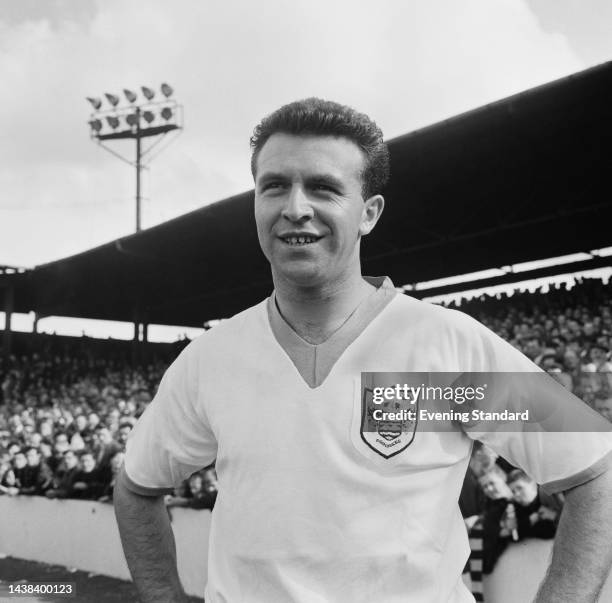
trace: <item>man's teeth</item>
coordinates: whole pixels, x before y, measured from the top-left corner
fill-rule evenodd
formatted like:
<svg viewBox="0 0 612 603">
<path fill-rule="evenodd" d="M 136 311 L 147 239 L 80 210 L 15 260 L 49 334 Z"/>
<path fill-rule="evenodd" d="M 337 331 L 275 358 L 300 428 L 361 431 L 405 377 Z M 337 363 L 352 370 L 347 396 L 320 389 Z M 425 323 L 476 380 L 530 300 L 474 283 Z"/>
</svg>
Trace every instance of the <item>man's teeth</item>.
<svg viewBox="0 0 612 603">
<path fill-rule="evenodd" d="M 318 239 L 316 237 L 302 236 L 297 237 L 285 237 L 284 240 L 287 243 L 291 245 L 300 245 L 309 244 L 314 242 Z"/>
</svg>

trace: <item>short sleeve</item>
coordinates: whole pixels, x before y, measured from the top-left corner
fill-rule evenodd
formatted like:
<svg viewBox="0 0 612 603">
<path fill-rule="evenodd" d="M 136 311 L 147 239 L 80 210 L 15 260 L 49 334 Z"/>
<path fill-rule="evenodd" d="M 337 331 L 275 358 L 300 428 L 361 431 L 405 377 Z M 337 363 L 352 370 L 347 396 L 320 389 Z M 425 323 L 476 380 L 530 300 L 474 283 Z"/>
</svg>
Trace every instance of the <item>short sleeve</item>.
<svg viewBox="0 0 612 603">
<path fill-rule="evenodd" d="M 551 493 L 563 491 L 589 481 L 610 468 L 612 461 L 612 425 L 571 392 L 556 381 L 515 348 L 477 322 L 477 336 L 482 339 L 480 348 L 485 354 L 481 364 L 476 370 L 480 371 L 481 378 L 495 384 L 485 399 L 486 411 L 497 412 L 505 410 L 522 411 L 529 409 L 529 421 L 520 422 L 510 427 L 498 424 L 475 423 L 463 429 L 470 438 L 480 440 L 508 461 L 522 469 Z"/>
<path fill-rule="evenodd" d="M 198 354 L 193 342 L 183 351 L 166 372 L 160 384 L 157 394 L 141 416 L 130 434 L 126 447 L 125 468 L 128 486 L 135 492 L 146 495 L 156 495 L 169 492 L 194 472 L 213 462 L 216 457 L 217 443 L 208 421 L 200 395 Z"/>
</svg>

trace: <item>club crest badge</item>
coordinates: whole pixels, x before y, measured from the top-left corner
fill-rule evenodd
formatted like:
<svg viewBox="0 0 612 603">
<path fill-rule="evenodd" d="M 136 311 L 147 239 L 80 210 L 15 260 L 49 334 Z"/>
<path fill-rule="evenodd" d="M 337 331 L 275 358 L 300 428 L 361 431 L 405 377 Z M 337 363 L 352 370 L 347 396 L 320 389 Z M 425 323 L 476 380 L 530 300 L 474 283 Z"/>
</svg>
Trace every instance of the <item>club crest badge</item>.
<svg viewBox="0 0 612 603">
<path fill-rule="evenodd" d="M 375 452 L 387 459 L 391 458 L 404 451 L 414 440 L 418 421 L 419 403 L 418 396 L 411 392 L 401 395 L 381 399 L 376 396 L 374 388 L 362 386 L 361 424 L 360 429 L 361 439 Z"/>
</svg>

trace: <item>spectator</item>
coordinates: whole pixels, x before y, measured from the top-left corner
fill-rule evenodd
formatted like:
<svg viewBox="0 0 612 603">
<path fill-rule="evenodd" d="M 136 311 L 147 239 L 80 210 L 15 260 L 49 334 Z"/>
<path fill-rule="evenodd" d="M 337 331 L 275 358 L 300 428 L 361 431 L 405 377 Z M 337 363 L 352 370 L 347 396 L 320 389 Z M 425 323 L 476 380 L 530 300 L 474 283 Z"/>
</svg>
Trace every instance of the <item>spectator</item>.
<svg viewBox="0 0 612 603">
<path fill-rule="evenodd" d="M 217 475 L 214 467 L 208 467 L 201 472 L 194 473 L 189 480 L 189 488 L 191 492 L 191 497 L 187 506 L 196 509 L 213 509 L 216 500 L 218 488 L 217 483 Z"/>
<path fill-rule="evenodd" d="M 111 481 L 103 488 L 102 495 L 99 500 L 102 502 L 108 502 L 112 501 L 114 487 L 115 485 L 115 481 L 123 463 L 125 455 L 123 451 L 117 451 L 110 460 L 111 476 Z"/>
<path fill-rule="evenodd" d="M 133 424 L 128 422 L 122 422 L 119 426 L 117 434 L 117 440 L 124 450 L 127 442 L 128 437 L 133 427 Z"/>
<path fill-rule="evenodd" d="M 519 539 L 530 537 L 549 539 L 554 537 L 561 509 L 561 505 L 559 500 L 547 495 L 539 488 L 537 483 L 521 470 L 517 469 L 511 472 L 508 477 L 508 484 L 512 492 L 516 513 L 517 528 Z"/>
<path fill-rule="evenodd" d="M 608 355 L 609 351 L 607 346 L 597 343 L 595 343 L 590 347 L 589 356 L 590 361 L 581 368 L 585 372 L 612 373 L 612 364 L 608 359 Z"/>
<path fill-rule="evenodd" d="M 96 456 L 96 463 L 101 481 L 108 484 L 112 478 L 112 473 L 110 461 L 113 456 L 118 452 L 122 451 L 122 446 L 117 442 L 113 438 L 110 431 L 106 426 L 99 424 L 94 433 L 94 453 Z"/>
<path fill-rule="evenodd" d="M 69 449 L 64 452 L 62 464 L 59 467 L 53 482 L 52 488 L 48 490 L 45 494 L 48 498 L 67 498 L 75 495 L 74 485 L 80 470 L 77 455 L 73 450 Z"/>
<path fill-rule="evenodd" d="M 34 447 L 28 447 L 25 452 L 27 462 L 26 466 L 22 469 L 19 479 L 20 483 L 19 494 L 26 495 L 43 495 L 47 489 L 51 488 L 53 476 L 49 468 L 42 462 L 41 455 L 38 449 Z"/>
<path fill-rule="evenodd" d="M 104 485 L 96 468 L 96 464 L 93 454 L 86 450 L 81 456 L 80 461 L 80 467 L 74 479 L 72 490 L 72 497 L 82 499 L 95 500 L 103 495 Z"/>
<path fill-rule="evenodd" d="M 15 472 L 10 462 L 4 462 L 0 464 L 0 494 L 17 495 L 19 490 L 17 479 L 15 475 Z"/>
</svg>

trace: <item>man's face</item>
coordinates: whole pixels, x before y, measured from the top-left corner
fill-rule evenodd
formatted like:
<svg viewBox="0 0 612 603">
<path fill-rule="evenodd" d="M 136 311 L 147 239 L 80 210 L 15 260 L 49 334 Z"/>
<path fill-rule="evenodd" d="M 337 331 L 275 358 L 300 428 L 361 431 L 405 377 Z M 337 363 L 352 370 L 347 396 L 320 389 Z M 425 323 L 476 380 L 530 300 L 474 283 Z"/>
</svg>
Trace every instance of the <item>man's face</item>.
<svg viewBox="0 0 612 603">
<path fill-rule="evenodd" d="M 480 486 L 487 497 L 494 500 L 511 497 L 511 493 L 506 482 L 505 482 L 503 478 L 495 473 L 491 472 L 486 474 L 479 479 Z"/>
<path fill-rule="evenodd" d="M 124 453 L 118 451 L 111 459 L 110 464 L 113 475 L 116 475 L 119 471 L 124 461 Z"/>
<path fill-rule="evenodd" d="M 77 466 L 78 459 L 75 453 L 71 451 L 69 451 L 64 454 L 64 462 L 67 469 L 71 469 Z"/>
<path fill-rule="evenodd" d="M 105 445 L 110 443 L 112 440 L 112 436 L 108 428 L 102 428 L 97 431 L 97 438 L 98 436 L 100 442 Z"/>
<path fill-rule="evenodd" d="M 604 363 L 605 359 L 605 352 L 601 349 L 597 347 L 593 347 L 590 351 L 590 357 L 592 362 L 596 364 Z"/>
<path fill-rule="evenodd" d="M 38 465 L 40 461 L 40 455 L 38 451 L 34 449 L 31 449 L 26 452 L 26 456 L 28 465 L 34 467 Z"/>
<path fill-rule="evenodd" d="M 125 445 L 127 441 L 129 435 L 131 431 L 131 427 L 129 426 L 124 426 L 119 429 L 117 436 L 117 438 L 120 444 Z"/>
<path fill-rule="evenodd" d="M 55 439 L 55 450 L 59 452 L 63 452 L 69 448 L 69 443 L 67 435 L 63 434 L 58 434 Z"/>
<path fill-rule="evenodd" d="M 595 410 L 599 413 L 610 422 L 612 422 L 612 398 L 607 399 L 595 399 Z"/>
<path fill-rule="evenodd" d="M 88 473 L 92 471 L 95 467 L 95 461 L 92 455 L 90 454 L 85 454 L 81 457 L 81 461 L 82 465 L 84 471 Z"/>
<path fill-rule="evenodd" d="M 22 453 L 22 452 L 18 452 L 13 458 L 14 466 L 16 469 L 20 469 L 26 466 L 27 462 L 25 454 Z"/>
<path fill-rule="evenodd" d="M 189 486 L 193 494 L 198 494 L 202 492 L 203 488 L 203 480 L 201 475 L 192 475 L 189 480 Z"/>
<path fill-rule="evenodd" d="M 361 236 L 370 232 L 382 210 L 382 197 L 375 196 L 363 202 L 361 174 L 364 166 L 364 155 L 357 145 L 345 138 L 326 136 L 297 136 L 277 133 L 270 137 L 261 150 L 257 159 L 255 185 L 255 215 L 260 245 L 270 264 L 275 278 L 297 287 L 321 286 L 344 281 L 359 270 L 359 244 Z"/>
<path fill-rule="evenodd" d="M 218 489 L 218 483 L 216 471 L 214 468 L 209 468 L 204 474 L 204 489 L 210 492 L 216 492 Z"/>
<path fill-rule="evenodd" d="M 541 352 L 541 346 L 539 340 L 534 338 L 527 341 L 525 347 L 525 355 L 532 359 L 536 358 Z"/>
<path fill-rule="evenodd" d="M 33 446 L 34 446 L 38 447 L 40 444 L 42 440 L 42 436 L 40 433 L 36 432 L 34 434 L 33 432 L 29 438 L 29 443 Z"/>
<path fill-rule="evenodd" d="M 514 501 L 519 505 L 526 506 L 535 500 L 537 493 L 537 486 L 535 482 L 528 482 L 523 479 L 519 479 L 511 484 L 510 485 Z"/>
</svg>

